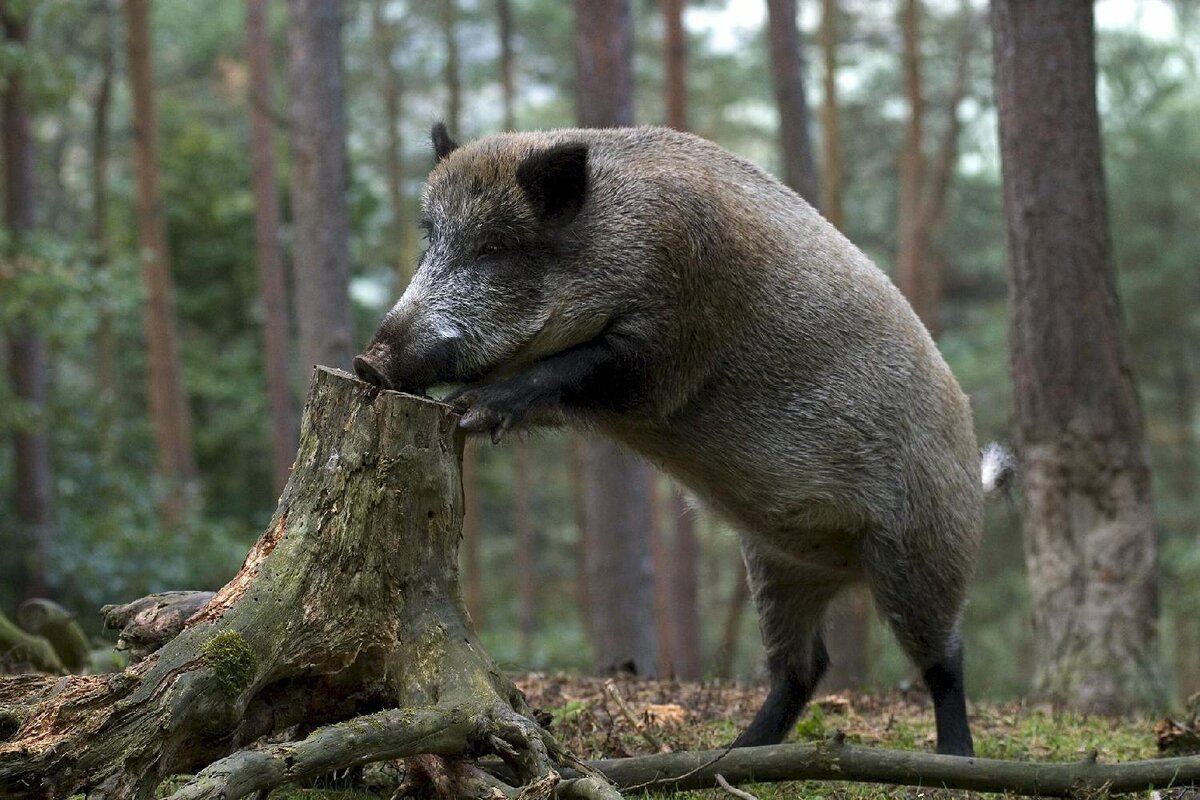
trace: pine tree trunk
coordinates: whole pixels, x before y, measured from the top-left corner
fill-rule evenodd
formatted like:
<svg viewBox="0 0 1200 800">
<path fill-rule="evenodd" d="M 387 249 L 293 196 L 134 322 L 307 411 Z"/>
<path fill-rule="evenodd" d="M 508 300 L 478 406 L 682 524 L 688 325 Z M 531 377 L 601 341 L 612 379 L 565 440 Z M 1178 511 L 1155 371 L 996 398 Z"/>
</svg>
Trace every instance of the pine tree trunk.
<svg viewBox="0 0 1200 800">
<path fill-rule="evenodd" d="M 669 604 L 672 638 L 672 663 L 677 680 L 696 681 L 703 677 L 698 606 L 698 577 L 700 549 L 695 527 L 695 514 L 688 506 L 681 490 L 677 486 L 672 493 L 675 528 L 674 546 L 670 556 Z"/>
<path fill-rule="evenodd" d="M 664 54 L 666 125 L 679 130 L 687 130 L 687 91 L 686 82 L 687 42 L 683 16 L 685 0 L 662 0 L 661 5 L 664 24 Z"/>
<path fill-rule="evenodd" d="M 158 180 L 158 136 L 151 53 L 149 0 L 127 0 L 124 4 L 126 24 L 127 63 L 133 107 L 135 169 L 137 181 L 137 214 L 138 240 L 147 288 L 147 347 L 149 358 L 149 385 L 150 413 L 155 432 L 158 471 L 171 487 L 164 511 L 168 525 L 177 523 L 185 511 L 196 473 L 191 437 L 191 421 L 182 381 L 173 299 L 173 290 L 166 227 Z"/>
<path fill-rule="evenodd" d="M 810 115 L 804 84 L 805 59 L 802 40 L 797 25 L 797 0 L 767 0 L 768 18 L 768 42 L 770 50 L 772 76 L 780 119 L 780 130 L 784 182 L 812 205 L 818 208 L 820 203 L 820 188 L 809 128 Z"/>
<path fill-rule="evenodd" d="M 839 38 L 837 25 L 839 9 L 838 0 L 824 0 L 820 30 L 820 42 L 824 69 L 823 80 L 824 95 L 821 111 L 822 145 L 822 210 L 825 217 L 840 230 L 844 230 L 843 205 L 843 165 L 841 156 L 837 80 Z"/>
<path fill-rule="evenodd" d="M 111 250 L 108 231 L 109 197 L 108 179 L 110 155 L 112 94 L 115 77 L 115 12 L 112 0 L 97 0 L 97 13 L 100 18 L 101 33 L 100 44 L 100 81 L 93 103 L 91 155 L 92 216 L 91 236 L 93 248 L 92 264 L 99 273 L 110 269 Z M 118 453 L 117 407 L 119 397 L 118 346 L 111 312 L 104 307 L 99 314 L 96 338 L 96 388 L 100 406 L 100 418 L 102 457 L 107 465 Z"/>
<path fill-rule="evenodd" d="M 587 604 L 597 666 L 599 670 L 630 669 L 640 676 L 654 677 L 658 658 L 656 642 L 647 467 L 642 461 L 607 439 L 593 439 L 585 442 L 584 473 L 587 531 L 585 554 L 588 592 Z M 632 10 L 628 0 L 575 0 L 578 119 L 583 127 L 629 126 L 634 123 L 633 37 Z"/>
<path fill-rule="evenodd" d="M 506 131 L 516 130 L 515 115 L 515 92 L 514 83 L 515 59 L 513 51 L 513 31 L 511 5 L 509 0 L 497 0 L 497 11 L 500 46 L 500 64 L 503 112 L 503 126 Z"/>
<path fill-rule="evenodd" d="M 250 151 L 254 206 L 254 222 L 263 308 L 264 370 L 272 432 L 272 462 L 276 488 L 281 491 L 288 478 L 296 445 L 297 430 L 292 403 L 288 348 L 288 299 L 282 247 L 279 239 L 280 215 L 273 129 L 267 110 L 271 104 L 270 81 L 270 47 L 266 23 L 267 0 L 246 0 L 246 47 L 250 76 Z"/>
<path fill-rule="evenodd" d="M 442 32 L 446 55 L 443 66 L 444 84 L 446 91 L 446 117 L 445 122 L 452 135 L 461 136 L 461 99 L 462 89 L 461 82 L 457 24 L 458 8 L 457 0 L 439 0 L 440 6 Z"/>
<path fill-rule="evenodd" d="M 442 404 L 373 388 L 342 373 L 319 368 L 311 384 L 294 471 L 270 524 L 235 577 L 190 618 L 167 644 L 123 673 L 69 678 L 22 676 L 0 679 L 0 795 L 16 798 L 66 797 L 84 790 L 89 798 L 150 798 L 163 778 L 208 766 L 170 796 L 175 800 L 233 798 L 373 760 L 429 754 L 457 757 L 499 753 L 522 781 L 557 782 L 549 771 L 569 758 L 530 718 L 524 699 L 484 652 L 459 597 L 456 551 L 463 511 L 459 464 L 463 440 L 454 414 Z M 454 787 L 456 796 L 478 796 L 490 786 L 477 771 L 465 773 L 469 785 Z M 617 795 L 595 781 L 589 788 L 611 798 Z"/>
<path fill-rule="evenodd" d="M 55 533 L 50 446 L 42 421 L 33 421 L 17 429 L 13 434 L 16 520 L 21 529 L 15 552 L 25 552 L 21 591 L 27 596 L 45 595 L 48 590 L 48 570 L 54 547 Z M 4 222 L 12 237 L 10 256 L 15 260 L 20 257 L 35 223 L 34 150 L 24 68 L 8 72 L 3 95 L 3 150 L 5 193 Z M 43 340 L 28 320 L 16 319 L 7 330 L 9 374 L 15 397 L 27 405 L 30 411 L 39 416 L 46 409 L 49 368 Z M 30 32 L 27 7 L 19 10 L 0 2 L 0 14 L 7 44 L 21 48 L 28 47 Z"/>
<path fill-rule="evenodd" d="M 909 108 L 900 163 L 899 212 L 899 240 L 895 272 L 897 284 L 929 331 L 936 333 L 937 321 L 929 285 L 929 260 L 930 230 L 921 214 L 926 170 L 924 147 L 924 128 L 925 106 L 921 73 L 922 66 L 920 25 L 922 10 L 920 0 L 904 0 L 901 18 L 902 40 L 902 68 L 906 98 Z"/>
<path fill-rule="evenodd" d="M 665 679 L 674 678 L 673 649 L 674 633 L 672 629 L 673 615 L 671 611 L 671 581 L 670 544 L 668 534 L 663 525 L 658 473 L 652 468 L 647 468 L 647 491 L 649 510 L 649 533 L 652 568 L 654 612 L 657 650 L 658 654 L 657 671 L 658 676 Z"/>
<path fill-rule="evenodd" d="M 301 363 L 306 370 L 317 364 L 348 367 L 352 356 L 353 331 L 349 295 L 349 226 L 346 202 L 347 179 L 341 46 L 342 0 L 287 0 L 292 116 L 292 202 L 295 237 L 293 260 Z"/>
<path fill-rule="evenodd" d="M 403 141 L 400 128 L 404 101 L 404 80 L 394 60 L 398 44 L 397 25 L 386 16 L 387 0 L 372 0 L 372 28 L 381 78 L 381 90 L 385 130 L 385 170 L 387 177 L 389 202 L 391 214 L 391 233 L 389 245 L 396 256 L 398 297 L 407 286 L 413 273 L 416 255 L 414 238 L 408 218 L 404 187 Z"/>
<path fill-rule="evenodd" d="M 1157 542 L 1141 413 L 1125 352 L 1110 245 L 1095 89 L 1094 24 L 1091 2 L 1028 3 L 1021 0 L 994 0 L 992 14 L 1010 280 L 1012 365 L 1021 454 L 1026 546 L 1033 605 L 1037 690 L 1092 712 L 1114 712 L 1155 698 L 1160 692 L 1157 659 Z"/>
</svg>

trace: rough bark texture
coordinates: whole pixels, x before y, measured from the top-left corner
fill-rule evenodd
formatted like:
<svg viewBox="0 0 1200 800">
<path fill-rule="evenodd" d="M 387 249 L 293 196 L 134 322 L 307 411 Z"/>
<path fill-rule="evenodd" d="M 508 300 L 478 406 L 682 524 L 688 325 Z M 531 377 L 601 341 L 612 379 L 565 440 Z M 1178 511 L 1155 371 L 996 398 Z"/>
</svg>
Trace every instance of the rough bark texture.
<svg viewBox="0 0 1200 800">
<path fill-rule="evenodd" d="M 809 129 L 810 115 L 804 84 L 805 63 L 802 40 L 797 25 L 797 0 L 767 0 L 768 18 L 768 42 L 770 50 L 772 76 L 780 120 L 780 130 L 784 182 L 815 207 L 819 207 L 820 201 L 819 181 Z"/>
<path fill-rule="evenodd" d="M 14 678 L 0 680 L 0 794 L 9 797 L 63 797 L 84 789 L 93 798 L 150 797 L 163 777 L 211 764 L 174 795 L 178 798 L 231 798 L 376 758 L 432 753 L 443 755 L 498 753 L 524 782 L 547 777 L 561 751 L 529 718 L 523 699 L 481 648 L 458 595 L 457 546 L 462 520 L 458 418 L 445 405 L 372 388 L 341 373 L 318 369 L 306 408 L 296 466 L 273 519 L 236 576 L 201 608 L 163 648 L 121 674 L 62 679 Z M 347 720 L 344 724 L 316 730 L 308 739 L 235 752 L 266 735 Z"/>
<path fill-rule="evenodd" d="M 127 64 L 133 108 L 134 156 L 137 187 L 137 218 L 138 238 L 147 289 L 147 337 L 150 414 L 155 433 L 158 471 L 171 487 L 164 512 L 168 524 L 177 522 L 185 510 L 197 474 L 192 444 L 190 412 L 182 383 L 177 332 L 173 307 L 173 289 L 166 226 L 158 179 L 158 135 L 151 52 L 150 0 L 128 0 L 124 5 L 126 25 Z"/>
<path fill-rule="evenodd" d="M 589 625 L 597 667 L 602 670 L 631 669 L 641 676 L 654 676 L 657 664 L 647 467 L 642 461 L 607 439 L 590 439 L 584 443 L 583 467 L 587 532 L 585 552 Z M 575 4 L 578 119 L 582 127 L 609 127 L 634 124 L 633 38 L 632 13 L 629 0 L 577 0 Z"/>
<path fill-rule="evenodd" d="M 1033 603 L 1038 689 L 1088 710 L 1113 712 L 1157 695 L 1157 543 L 1141 414 L 1125 352 L 1111 255 L 1095 91 L 1094 26 L 1091 2 L 1028 3 L 1021 0 L 995 0 L 992 14 L 1010 280 L 1012 365 L 1021 450 L 1026 549 Z"/>
<path fill-rule="evenodd" d="M 319 363 L 348 368 L 352 354 L 352 323 L 349 295 L 349 226 L 345 195 L 347 186 L 341 47 L 342 0 L 287 0 L 292 114 L 292 200 L 295 234 L 293 253 L 300 355 L 305 369 Z"/>
<path fill-rule="evenodd" d="M 272 463 L 276 489 L 280 492 L 287 481 L 296 447 L 296 427 L 289 376 L 287 287 L 282 247 L 279 238 L 280 219 L 273 127 L 266 109 L 271 107 L 270 80 L 270 46 L 266 23 L 267 0 L 246 0 L 246 49 L 250 75 L 250 151 L 254 200 L 254 223 L 263 308 L 264 368 L 272 433 Z"/>
<path fill-rule="evenodd" d="M 10 324 L 6 337 L 8 341 L 8 370 L 15 397 L 27 406 L 35 418 L 13 432 L 14 462 L 14 501 L 20 540 L 14 544 L 26 554 L 21 577 L 25 596 L 44 595 L 48 588 L 47 572 L 54 543 L 53 484 L 49 442 L 41 417 L 46 406 L 49 369 L 44 342 L 29 320 L 18 319 Z M 28 106 L 25 70 L 19 67 L 7 74 L 2 101 L 3 109 L 4 223 L 12 237 L 10 257 L 20 258 L 35 223 L 34 143 Z M 20 48 L 28 47 L 30 32 L 27 9 L 17 10 L 0 1 L 0 19 L 8 45 Z"/>
</svg>

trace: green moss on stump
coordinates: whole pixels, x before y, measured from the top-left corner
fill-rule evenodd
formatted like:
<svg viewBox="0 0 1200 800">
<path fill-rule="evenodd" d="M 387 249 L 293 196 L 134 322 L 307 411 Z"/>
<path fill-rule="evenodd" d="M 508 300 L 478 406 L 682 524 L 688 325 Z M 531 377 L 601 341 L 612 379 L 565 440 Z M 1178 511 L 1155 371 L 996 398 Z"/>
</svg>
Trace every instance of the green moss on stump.
<svg viewBox="0 0 1200 800">
<path fill-rule="evenodd" d="M 224 631 L 215 635 L 201 646 L 200 651 L 204 657 L 206 665 L 211 669 L 224 690 L 231 696 L 236 696 L 252 682 L 256 674 L 257 666 L 257 658 L 241 634 L 235 631 Z"/>
</svg>

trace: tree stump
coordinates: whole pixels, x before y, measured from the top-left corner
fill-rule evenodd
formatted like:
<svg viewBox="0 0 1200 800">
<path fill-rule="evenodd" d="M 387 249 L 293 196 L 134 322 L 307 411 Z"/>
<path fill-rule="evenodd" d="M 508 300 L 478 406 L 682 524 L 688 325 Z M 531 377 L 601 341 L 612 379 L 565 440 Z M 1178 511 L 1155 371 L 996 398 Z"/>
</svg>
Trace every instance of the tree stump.
<svg viewBox="0 0 1200 800">
<path fill-rule="evenodd" d="M 568 755 L 533 721 L 523 698 L 481 647 L 460 597 L 456 554 L 463 519 L 460 468 L 463 441 L 454 412 L 440 403 L 373 388 L 341 372 L 317 368 L 307 401 L 295 465 L 272 521 L 232 580 L 186 620 L 176 636 L 121 674 L 90 676 L 20 676 L 0 680 L 0 796 L 28 798 L 66 797 L 84 791 L 88 798 L 150 798 L 165 777 L 200 770 L 173 798 L 232 798 L 369 761 L 429 754 L 456 759 L 497 754 L 529 795 L 619 796 L 598 774 L 585 768 L 583 779 L 559 782 L 555 766 L 584 766 Z M 519 792 L 478 769 L 457 769 L 460 796 L 515 796 Z"/>
</svg>

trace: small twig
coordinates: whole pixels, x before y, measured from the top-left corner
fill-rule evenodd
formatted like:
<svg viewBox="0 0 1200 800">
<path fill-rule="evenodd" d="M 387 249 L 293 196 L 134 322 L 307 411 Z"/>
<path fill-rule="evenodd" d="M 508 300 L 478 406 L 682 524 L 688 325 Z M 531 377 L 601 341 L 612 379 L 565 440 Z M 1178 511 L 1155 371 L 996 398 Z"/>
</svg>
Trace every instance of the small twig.
<svg viewBox="0 0 1200 800">
<path fill-rule="evenodd" d="M 613 679 L 605 680 L 604 688 L 606 692 L 615 702 L 625 718 L 646 741 L 654 752 L 669 752 L 669 748 L 665 747 L 648 729 L 644 722 L 639 720 L 620 694 Z"/>
<path fill-rule="evenodd" d="M 715 777 L 717 783 L 724 791 L 740 800 L 759 800 L 756 796 L 750 793 L 732 786 L 719 772 Z"/>
</svg>

